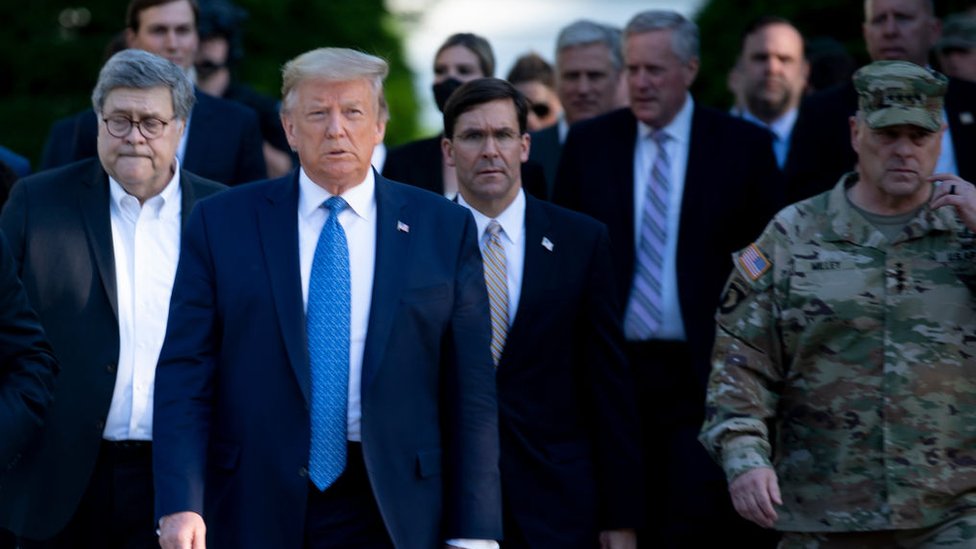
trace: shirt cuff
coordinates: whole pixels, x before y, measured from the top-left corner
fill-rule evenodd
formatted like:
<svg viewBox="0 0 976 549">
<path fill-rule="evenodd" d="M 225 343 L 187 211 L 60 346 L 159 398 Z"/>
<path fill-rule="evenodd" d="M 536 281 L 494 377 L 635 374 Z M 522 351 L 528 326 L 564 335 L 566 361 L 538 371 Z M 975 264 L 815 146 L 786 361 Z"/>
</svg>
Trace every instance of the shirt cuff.
<svg viewBox="0 0 976 549">
<path fill-rule="evenodd" d="M 444 542 L 448 545 L 454 546 L 463 549 L 498 549 L 499 545 L 497 541 L 493 540 L 454 539 L 451 539 Z"/>
<path fill-rule="evenodd" d="M 755 436 L 744 435 L 731 438 L 725 441 L 722 446 L 722 465 L 729 483 L 740 475 L 752 469 L 763 467 L 773 468 L 770 458 L 771 447 L 763 438 Z"/>
</svg>

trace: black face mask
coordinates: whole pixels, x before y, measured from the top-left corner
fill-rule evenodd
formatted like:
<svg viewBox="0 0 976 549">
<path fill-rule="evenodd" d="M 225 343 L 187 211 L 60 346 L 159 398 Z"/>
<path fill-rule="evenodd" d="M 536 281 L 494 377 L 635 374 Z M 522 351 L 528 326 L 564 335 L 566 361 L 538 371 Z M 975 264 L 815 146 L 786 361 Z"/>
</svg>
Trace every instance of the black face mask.
<svg viewBox="0 0 976 549">
<path fill-rule="evenodd" d="M 441 82 L 433 84 L 432 88 L 435 100 L 439 110 L 443 112 L 445 106 L 451 94 L 461 86 L 462 82 L 454 78 L 449 78 Z"/>
</svg>

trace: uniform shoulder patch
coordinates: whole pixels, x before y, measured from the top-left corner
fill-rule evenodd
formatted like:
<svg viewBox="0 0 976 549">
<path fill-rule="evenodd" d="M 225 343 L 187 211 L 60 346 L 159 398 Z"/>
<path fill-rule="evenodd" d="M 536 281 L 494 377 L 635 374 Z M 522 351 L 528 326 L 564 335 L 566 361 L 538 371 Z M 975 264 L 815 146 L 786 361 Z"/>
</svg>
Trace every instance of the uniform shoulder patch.
<svg viewBox="0 0 976 549">
<path fill-rule="evenodd" d="M 755 243 L 753 243 L 743 250 L 737 255 L 736 260 L 741 268 L 742 272 L 748 276 L 754 282 L 756 281 L 771 268 L 772 264 Z"/>
</svg>

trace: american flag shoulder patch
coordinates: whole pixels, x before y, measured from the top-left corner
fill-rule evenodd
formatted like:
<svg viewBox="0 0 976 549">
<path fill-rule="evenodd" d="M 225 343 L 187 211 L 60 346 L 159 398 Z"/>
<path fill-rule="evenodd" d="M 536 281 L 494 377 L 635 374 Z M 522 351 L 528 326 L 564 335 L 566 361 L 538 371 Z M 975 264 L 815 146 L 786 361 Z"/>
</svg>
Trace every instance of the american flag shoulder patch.
<svg viewBox="0 0 976 549">
<path fill-rule="evenodd" d="M 749 246 L 739 253 L 737 260 L 744 273 L 748 275 L 753 281 L 756 281 L 771 268 L 771 263 L 766 257 L 755 243 Z"/>
</svg>

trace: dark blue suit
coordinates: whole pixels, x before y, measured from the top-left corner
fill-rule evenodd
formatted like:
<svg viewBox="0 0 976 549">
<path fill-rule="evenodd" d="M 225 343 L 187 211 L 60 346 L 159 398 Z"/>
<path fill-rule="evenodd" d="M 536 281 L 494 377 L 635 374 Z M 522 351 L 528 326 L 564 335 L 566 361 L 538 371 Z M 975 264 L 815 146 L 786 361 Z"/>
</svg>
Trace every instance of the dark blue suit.
<svg viewBox="0 0 976 549">
<path fill-rule="evenodd" d="M 299 265 L 297 220 L 298 184 L 296 172 L 283 178 L 240 187 L 199 205 L 188 224 L 172 299 L 169 328 L 156 375 L 154 449 L 158 515 L 190 510 L 203 514 L 208 530 L 208 546 L 244 548 L 301 547 L 308 495 L 309 411 L 310 379 Z M 362 451 L 371 486 L 391 538 L 397 547 L 431 549 L 449 538 L 497 539 L 501 534 L 497 418 L 487 299 L 473 220 L 466 211 L 439 196 L 376 176 L 375 198 L 377 207 L 374 281 L 362 369 Z"/>
<path fill-rule="evenodd" d="M 262 147 L 262 137 L 256 113 L 249 108 L 227 100 L 215 98 L 197 90 L 195 103 L 192 112 L 184 157 L 181 167 L 201 177 L 232 185 L 263 179 L 267 177 Z M 90 109 L 54 123 L 49 133 L 42 156 L 41 170 L 60 166 L 97 155 L 98 120 L 94 111 Z"/>
<path fill-rule="evenodd" d="M 636 528 L 641 520 L 641 490 L 637 416 L 631 372 L 624 355 L 619 302 L 616 291 L 607 228 L 592 219 L 526 195 L 523 276 L 517 311 L 507 337 L 497 371 L 501 442 L 501 467 L 506 514 L 506 547 L 596 548 L 599 530 Z"/>
<path fill-rule="evenodd" d="M 759 548 L 750 537 L 757 530 L 735 515 L 729 500 L 724 475 L 697 441 L 697 433 L 704 418 L 704 397 L 715 330 L 714 317 L 725 280 L 732 267 L 731 253 L 751 243 L 782 204 L 782 180 L 772 150 L 770 133 L 760 127 L 697 104 L 693 110 L 676 251 L 677 295 L 687 340 L 683 342 L 662 341 L 628 342 L 627 347 L 637 381 L 645 466 L 648 513 L 644 526 L 650 529 L 641 542 L 657 547 L 708 547 L 727 542 L 729 534 L 742 535 L 741 544 Z M 636 268 L 634 154 L 638 123 L 629 107 L 573 124 L 563 149 L 553 201 L 597 218 L 608 226 L 620 302 L 628 302 Z"/>
</svg>

